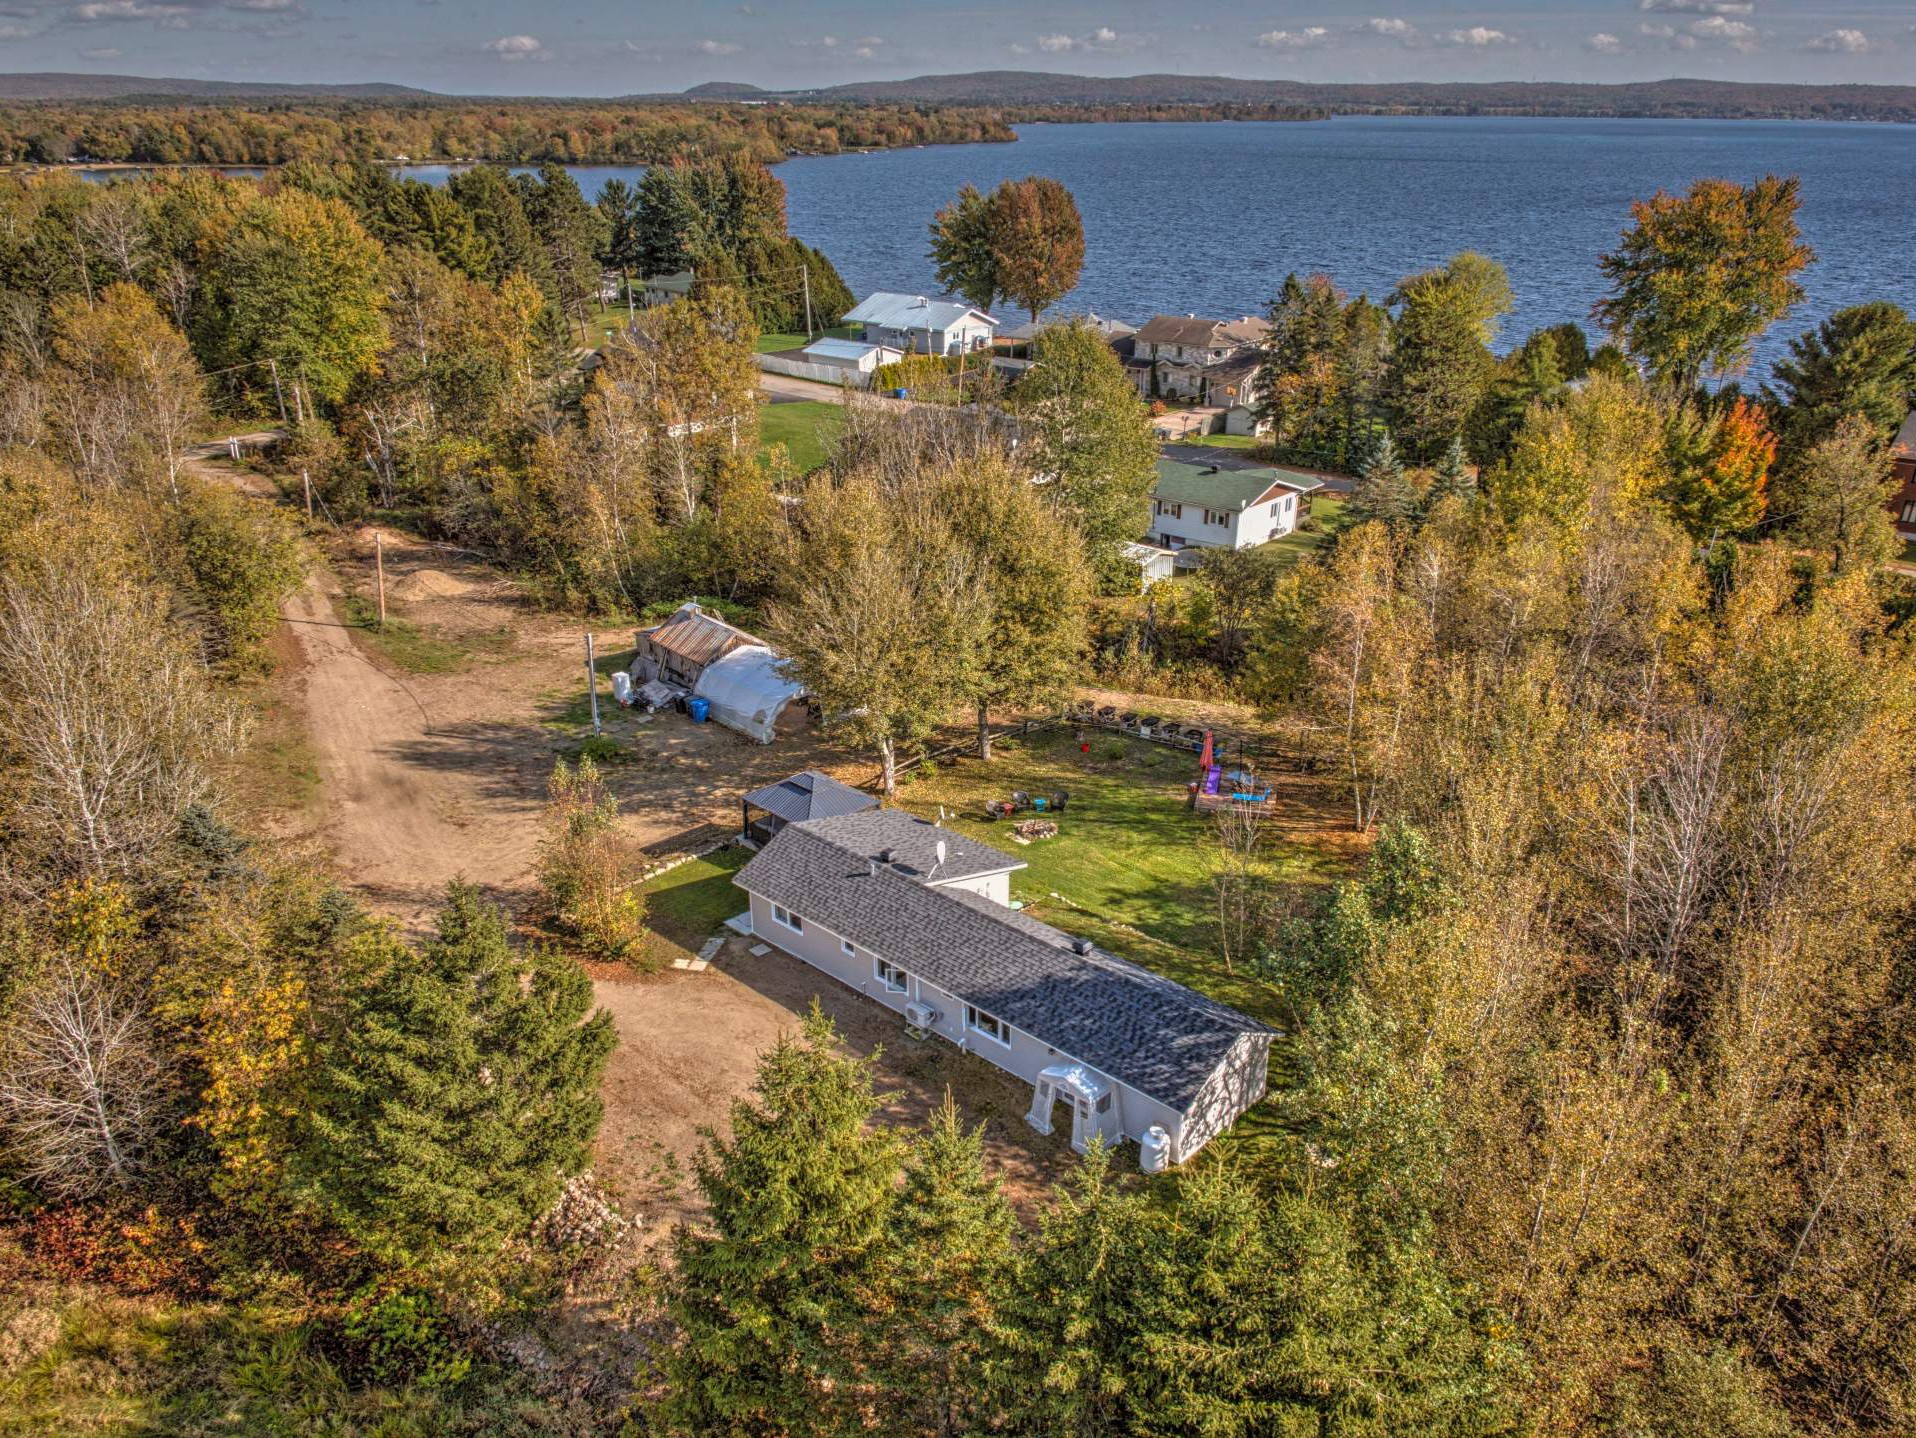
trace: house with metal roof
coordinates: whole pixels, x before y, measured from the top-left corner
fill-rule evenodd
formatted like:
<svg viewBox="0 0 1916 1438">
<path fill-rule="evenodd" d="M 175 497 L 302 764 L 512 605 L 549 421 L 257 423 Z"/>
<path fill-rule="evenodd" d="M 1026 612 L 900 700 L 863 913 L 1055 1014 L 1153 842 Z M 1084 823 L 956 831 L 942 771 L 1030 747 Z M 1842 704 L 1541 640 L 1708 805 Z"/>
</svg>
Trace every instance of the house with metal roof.
<svg viewBox="0 0 1916 1438">
<path fill-rule="evenodd" d="M 900 1014 L 911 1033 L 945 1039 L 1033 1085 L 1028 1121 L 1043 1133 L 1068 1120 L 1074 1147 L 1135 1139 L 1146 1167 L 1189 1159 L 1265 1093 L 1272 1030 L 1248 1016 L 1010 907 L 1010 875 L 1025 864 L 1008 854 L 900 810 L 872 810 L 787 823 L 734 878 L 750 899 L 750 932 Z"/>
<path fill-rule="evenodd" d="M 989 348 L 999 321 L 990 315 L 960 302 L 892 292 L 874 292 L 843 316 L 844 323 L 862 325 L 864 341 L 909 352 L 951 355 Z"/>
<path fill-rule="evenodd" d="M 805 770 L 742 796 L 742 837 L 749 843 L 762 846 L 787 824 L 859 813 L 879 807 L 877 798 L 816 770 Z"/>
<path fill-rule="evenodd" d="M 1265 467 L 1246 468 L 1160 458 L 1152 503 L 1151 544 L 1178 551 L 1196 547 L 1248 548 L 1293 532 L 1303 513 L 1307 495 L 1322 487 L 1322 481 L 1298 472 Z"/>
</svg>

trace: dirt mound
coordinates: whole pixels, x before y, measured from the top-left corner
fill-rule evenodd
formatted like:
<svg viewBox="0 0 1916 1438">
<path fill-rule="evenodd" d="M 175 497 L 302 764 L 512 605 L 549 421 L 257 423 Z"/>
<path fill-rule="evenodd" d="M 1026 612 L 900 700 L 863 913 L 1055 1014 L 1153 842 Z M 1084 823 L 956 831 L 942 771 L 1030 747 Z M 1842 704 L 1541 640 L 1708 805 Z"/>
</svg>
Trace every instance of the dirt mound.
<svg viewBox="0 0 1916 1438">
<path fill-rule="evenodd" d="M 416 571 L 402 578 L 391 587 L 393 595 L 403 601 L 415 601 L 434 598 L 458 598 L 468 594 L 475 588 L 473 584 L 440 570 L 427 568 Z"/>
</svg>

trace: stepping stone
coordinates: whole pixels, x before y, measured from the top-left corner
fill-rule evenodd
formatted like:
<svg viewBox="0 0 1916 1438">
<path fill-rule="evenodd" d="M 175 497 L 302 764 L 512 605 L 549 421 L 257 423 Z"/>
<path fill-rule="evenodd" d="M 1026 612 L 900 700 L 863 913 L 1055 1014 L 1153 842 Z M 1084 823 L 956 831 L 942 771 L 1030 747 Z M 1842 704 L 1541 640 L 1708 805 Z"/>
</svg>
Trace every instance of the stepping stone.
<svg viewBox="0 0 1916 1438">
<path fill-rule="evenodd" d="M 749 950 L 749 953 L 754 956 L 762 956 L 770 952 L 770 945 L 762 944 L 753 945 Z"/>
<path fill-rule="evenodd" d="M 697 955 L 698 961 L 708 962 L 717 954 L 724 941 L 722 937 L 715 935 L 706 941 Z"/>
</svg>

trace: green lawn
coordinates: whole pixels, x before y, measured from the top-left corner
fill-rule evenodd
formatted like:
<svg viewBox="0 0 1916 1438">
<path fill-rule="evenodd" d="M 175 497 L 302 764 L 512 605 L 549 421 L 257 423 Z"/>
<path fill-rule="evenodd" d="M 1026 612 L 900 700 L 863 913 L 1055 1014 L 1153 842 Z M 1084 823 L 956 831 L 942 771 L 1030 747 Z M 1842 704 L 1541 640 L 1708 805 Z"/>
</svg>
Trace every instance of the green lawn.
<svg viewBox="0 0 1916 1438">
<path fill-rule="evenodd" d="M 816 338 L 831 338 L 860 339 L 863 332 L 862 327 L 857 325 L 831 327 L 810 337 L 803 334 L 787 333 L 773 333 L 760 335 L 756 348 L 758 353 L 769 353 L 802 348 Z"/>
<path fill-rule="evenodd" d="M 1036 916 L 1253 1014 L 1275 1018 L 1268 994 L 1262 986 L 1225 971 L 1216 951 L 1210 873 L 1213 821 L 1184 808 L 1185 786 L 1195 776 L 1196 755 L 1136 740 L 1100 733 L 1082 755 L 1070 730 L 1037 736 L 1024 745 L 1000 742 L 992 763 L 953 763 L 900 789 L 900 806 L 929 819 L 947 810 L 946 825 L 1015 855 L 1028 865 L 1012 877 L 1012 893 Z M 1058 837 L 1021 845 L 1012 838 L 1010 822 L 980 818 L 986 799 L 1008 798 L 1015 789 L 1046 796 L 1062 789 L 1070 795 Z M 1268 875 L 1279 882 L 1316 883 L 1332 878 L 1336 860 L 1316 850 L 1271 839 L 1262 857 Z"/>
<path fill-rule="evenodd" d="M 1238 450 L 1250 450 L 1255 448 L 1259 442 L 1253 437 L 1217 433 L 1182 437 L 1173 442 L 1179 444 L 1184 444 Z"/>
<path fill-rule="evenodd" d="M 1311 516 L 1318 522 L 1316 532 L 1295 531 L 1278 539 L 1269 542 L 1269 548 L 1280 551 L 1289 557 L 1287 566 L 1320 548 L 1343 526 L 1343 514 L 1346 502 L 1341 498 L 1320 494 L 1312 500 Z"/>
<path fill-rule="evenodd" d="M 346 623 L 360 628 L 364 642 L 399 669 L 416 674 L 439 674 L 459 672 L 480 658 L 499 655 L 512 648 L 517 636 L 509 625 L 460 639 L 451 638 L 430 627 L 424 628 L 390 614 L 383 626 L 378 622 L 376 600 L 359 594 L 347 594 L 343 606 Z"/>
<path fill-rule="evenodd" d="M 744 894 L 730 881 L 751 855 L 746 849 L 731 846 L 673 868 L 642 885 L 640 891 L 645 898 L 647 935 L 645 943 L 647 967 L 668 967 L 673 959 L 696 951 L 732 916 L 744 911 L 749 904 Z"/>
<path fill-rule="evenodd" d="M 760 409 L 761 453 L 775 443 L 784 443 L 796 472 L 805 473 L 823 464 L 830 444 L 844 423 L 844 408 L 840 405 L 826 400 L 764 404 Z"/>
</svg>

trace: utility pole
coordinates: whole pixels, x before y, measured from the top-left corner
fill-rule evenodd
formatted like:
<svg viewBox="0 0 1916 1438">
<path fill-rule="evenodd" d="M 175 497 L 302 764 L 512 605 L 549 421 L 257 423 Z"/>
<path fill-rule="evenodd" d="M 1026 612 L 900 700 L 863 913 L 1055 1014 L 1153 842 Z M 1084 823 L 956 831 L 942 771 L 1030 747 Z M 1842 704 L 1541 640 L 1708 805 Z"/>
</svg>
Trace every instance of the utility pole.
<svg viewBox="0 0 1916 1438">
<path fill-rule="evenodd" d="M 287 422 L 287 412 L 276 359 L 269 356 L 267 361 L 271 369 L 275 391 L 277 405 L 282 425 Z"/>
<path fill-rule="evenodd" d="M 387 617 L 385 583 L 383 563 L 383 533 L 375 529 L 377 591 L 377 608 L 379 625 L 383 629 Z"/>
<path fill-rule="evenodd" d="M 589 630 L 585 634 L 585 660 L 593 735 L 598 736 L 602 733 L 599 710 L 594 647 L 594 635 Z"/>
<path fill-rule="evenodd" d="M 814 335 L 813 314 L 809 285 L 809 263 L 804 263 L 801 268 L 803 286 L 806 327 L 806 334 L 809 342 Z"/>
<path fill-rule="evenodd" d="M 302 475 L 306 515 L 309 521 L 313 519 L 314 511 L 313 494 L 309 470 L 302 468 Z"/>
</svg>

